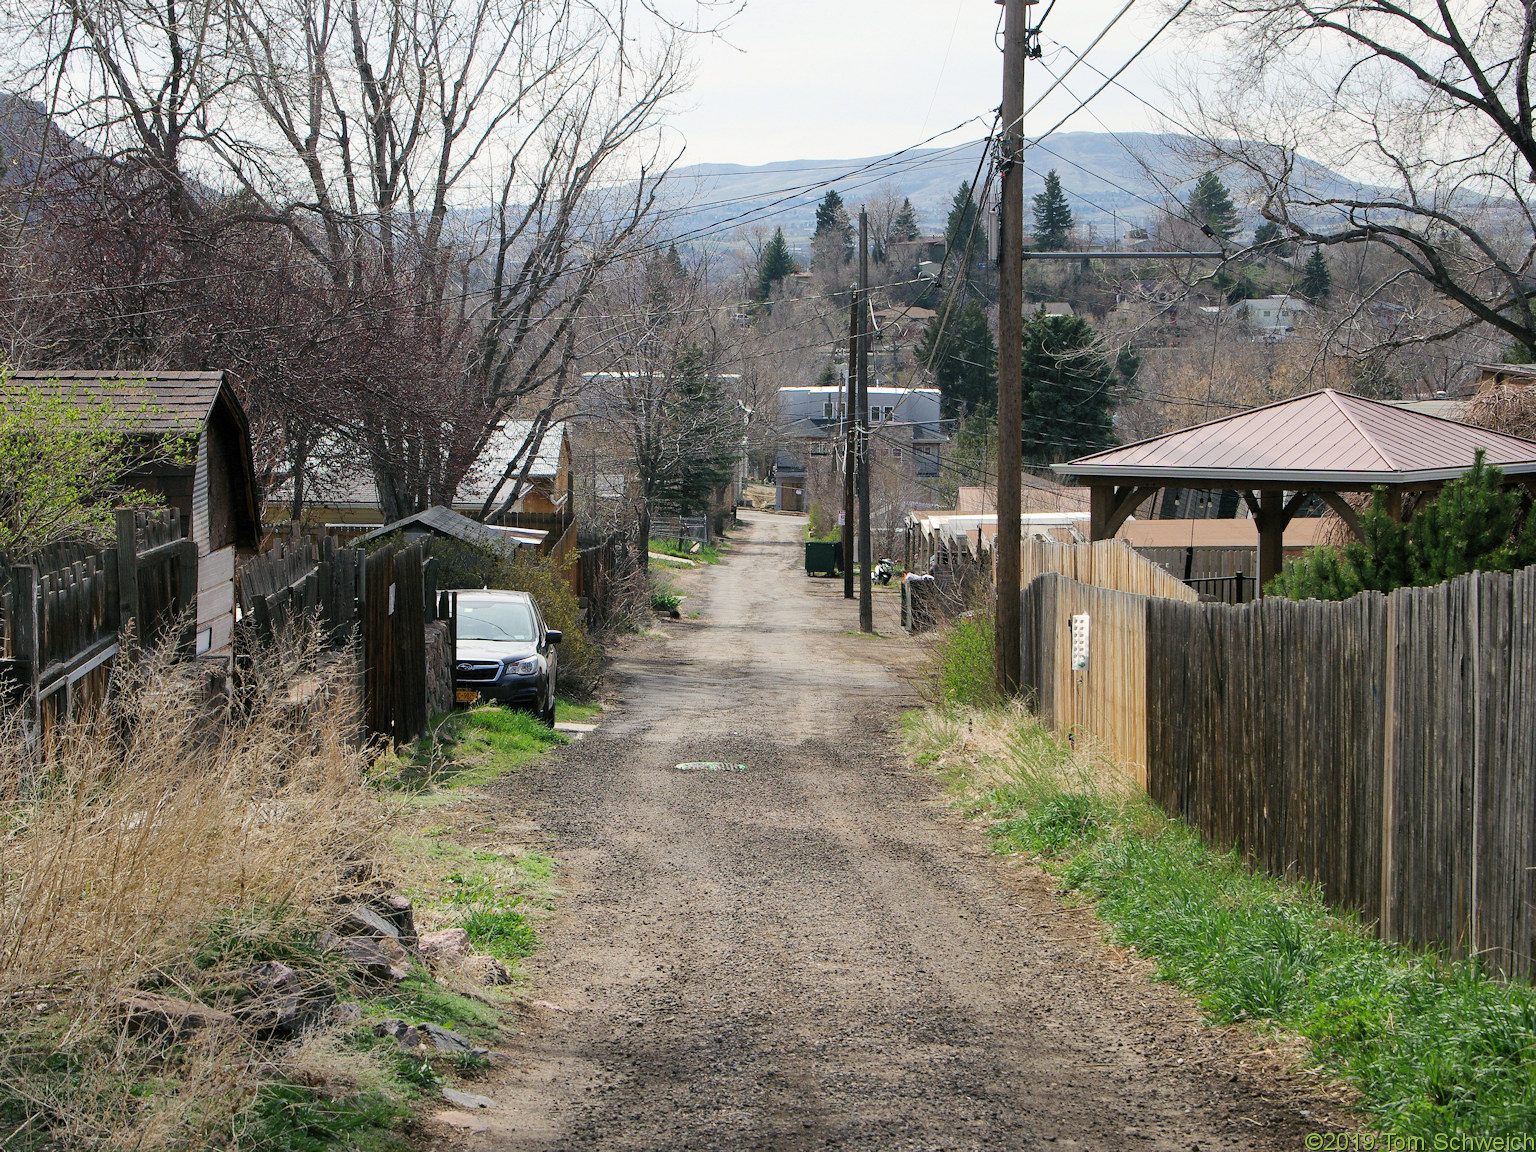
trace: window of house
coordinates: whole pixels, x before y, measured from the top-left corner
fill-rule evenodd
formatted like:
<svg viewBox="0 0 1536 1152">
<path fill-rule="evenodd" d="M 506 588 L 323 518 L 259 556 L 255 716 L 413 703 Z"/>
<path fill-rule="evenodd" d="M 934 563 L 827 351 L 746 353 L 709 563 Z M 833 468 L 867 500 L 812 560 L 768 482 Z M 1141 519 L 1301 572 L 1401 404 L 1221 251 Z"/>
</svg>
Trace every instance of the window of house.
<svg viewBox="0 0 1536 1152">
<path fill-rule="evenodd" d="M 869 412 L 869 421 L 872 423 L 878 423 L 880 418 L 880 406 L 871 404 Z"/>
<path fill-rule="evenodd" d="M 883 417 L 884 421 L 888 422 L 893 419 L 894 409 L 893 407 L 888 406 L 883 409 L 884 414 Z"/>
<path fill-rule="evenodd" d="M 901 462 L 903 455 L 903 450 L 899 447 L 893 447 L 891 450 L 891 454 L 894 461 Z"/>
<path fill-rule="evenodd" d="M 829 442 L 825 439 L 813 439 L 809 441 L 810 447 L 810 455 L 815 456 L 825 456 L 829 454 Z"/>
<path fill-rule="evenodd" d="M 830 400 L 826 400 L 823 405 L 823 417 L 829 419 L 833 417 L 834 411 L 834 403 Z"/>
</svg>

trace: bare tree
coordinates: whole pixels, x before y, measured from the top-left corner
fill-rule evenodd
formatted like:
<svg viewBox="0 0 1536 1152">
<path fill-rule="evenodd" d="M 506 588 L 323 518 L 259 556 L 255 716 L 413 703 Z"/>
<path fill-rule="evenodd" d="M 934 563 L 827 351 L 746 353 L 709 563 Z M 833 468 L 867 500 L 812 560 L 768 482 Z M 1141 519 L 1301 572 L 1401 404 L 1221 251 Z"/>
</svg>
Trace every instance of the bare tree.
<svg viewBox="0 0 1536 1152">
<path fill-rule="evenodd" d="M 746 416 L 722 378 L 725 349 L 719 323 L 719 306 L 701 263 L 689 268 L 670 253 L 633 265 L 628 275 L 606 286 L 598 302 L 601 314 L 595 325 L 606 345 L 605 370 L 595 374 L 584 404 L 591 420 L 630 474 L 629 495 L 643 556 L 654 518 L 664 511 L 693 512 L 703 511 L 713 490 L 728 480 L 740 451 Z"/>
<path fill-rule="evenodd" d="M 682 83 L 684 38 L 703 27 L 663 16 L 643 0 L 246 0 L 184 7 L 131 0 L 71 0 L 63 13 L 39 0 L 10 0 L 11 27 L 30 47 L 16 80 L 41 95 L 58 95 L 59 116 L 101 143 L 109 159 L 130 156 L 163 187 L 175 232 L 166 242 L 205 258 L 235 229 L 265 229 L 289 264 L 305 263 L 302 291 L 320 302 L 314 314 L 345 318 L 321 339 L 356 339 L 387 352 L 332 374 L 317 397 L 253 378 L 272 416 L 261 425 L 285 438 L 286 473 L 301 477 L 309 446 L 322 442 L 309 417 L 319 412 L 330 432 L 366 455 L 388 519 L 448 499 L 501 420 L 529 401 L 540 413 L 571 379 L 572 323 L 604 274 L 645 245 L 658 185 L 674 157 L 659 144 L 660 116 Z M 736 6 L 700 0 L 695 15 Z M 164 345 L 139 356 L 166 358 Z"/>
<path fill-rule="evenodd" d="M 1488 0 L 1462 5 L 1424 0 L 1197 0 L 1191 15 L 1198 34 L 1224 34 L 1231 62 L 1221 83 L 1190 87 L 1182 102 L 1212 161 L 1246 177 L 1257 209 L 1294 239 L 1316 244 L 1378 247 L 1392 256 L 1392 267 L 1353 307 L 1359 311 L 1390 295 L 1402 278 L 1419 278 L 1452 305 L 1415 330 L 1386 334 L 1388 342 L 1404 343 L 1482 327 L 1528 350 L 1536 350 L 1536 287 L 1531 278 L 1536 234 L 1529 187 L 1536 178 L 1536 132 L 1533 128 L 1530 87 L 1536 8 L 1519 0 Z M 1350 179 L 1345 187 L 1307 156 L 1323 160 Z"/>
</svg>

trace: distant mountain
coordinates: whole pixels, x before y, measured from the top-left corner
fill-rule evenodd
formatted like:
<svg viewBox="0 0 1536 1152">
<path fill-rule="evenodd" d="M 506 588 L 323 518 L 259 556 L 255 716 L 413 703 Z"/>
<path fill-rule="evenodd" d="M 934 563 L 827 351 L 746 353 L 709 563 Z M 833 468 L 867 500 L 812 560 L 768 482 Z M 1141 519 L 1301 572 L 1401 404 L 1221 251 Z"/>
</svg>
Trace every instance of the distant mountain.
<svg viewBox="0 0 1536 1152">
<path fill-rule="evenodd" d="M 697 164 L 679 168 L 670 176 L 663 195 L 672 213 L 671 230 L 679 237 L 708 230 L 720 241 L 740 228 L 781 226 L 792 244 L 803 244 L 814 230 L 815 206 L 830 185 L 840 193 L 851 212 L 886 184 L 910 198 L 926 232 L 941 231 L 958 184 L 974 178 L 984 143 L 978 140 L 950 149 L 914 151 L 893 157 L 783 161 L 757 166 Z M 1171 194 L 1183 198 L 1198 175 L 1182 158 L 1193 141 L 1182 136 L 1136 132 L 1119 134 L 1080 132 L 1056 134 L 1025 153 L 1025 197 L 1041 192 L 1046 172 L 1057 169 L 1077 221 L 1093 224 L 1101 236 L 1148 224 Z M 1309 189 L 1340 194 L 1357 189 L 1349 180 L 1319 165 L 1306 163 L 1298 177 Z M 1154 180 L 1138 158 L 1159 175 Z M 1244 220 L 1252 228 L 1258 218 Z"/>
</svg>

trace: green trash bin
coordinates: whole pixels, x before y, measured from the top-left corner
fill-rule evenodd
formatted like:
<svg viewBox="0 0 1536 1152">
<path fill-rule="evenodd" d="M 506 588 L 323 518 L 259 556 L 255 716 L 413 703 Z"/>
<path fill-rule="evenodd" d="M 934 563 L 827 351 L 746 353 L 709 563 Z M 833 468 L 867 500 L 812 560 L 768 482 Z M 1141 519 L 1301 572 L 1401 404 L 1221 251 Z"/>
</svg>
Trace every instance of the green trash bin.
<svg viewBox="0 0 1536 1152">
<path fill-rule="evenodd" d="M 805 545 L 805 568 L 807 575 L 835 576 L 841 571 L 841 541 L 807 541 Z"/>
</svg>

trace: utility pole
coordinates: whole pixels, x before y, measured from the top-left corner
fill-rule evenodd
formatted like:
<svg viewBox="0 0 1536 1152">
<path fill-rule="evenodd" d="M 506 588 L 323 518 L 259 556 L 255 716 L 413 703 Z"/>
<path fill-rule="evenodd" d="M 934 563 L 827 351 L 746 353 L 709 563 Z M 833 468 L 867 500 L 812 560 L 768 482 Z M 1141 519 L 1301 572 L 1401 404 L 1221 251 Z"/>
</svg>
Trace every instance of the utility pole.
<svg viewBox="0 0 1536 1152">
<path fill-rule="evenodd" d="M 1003 0 L 1005 30 L 1000 152 L 1001 188 L 999 203 L 999 267 L 997 532 L 996 541 L 995 670 L 998 689 L 1005 697 L 1018 694 L 1021 674 L 1020 639 L 1023 266 L 1023 201 L 1022 176 L 1024 69 L 1027 49 L 1026 0 Z"/>
<path fill-rule="evenodd" d="M 872 568 L 870 518 L 870 454 L 868 412 L 869 334 L 869 288 L 867 225 L 867 213 L 861 205 L 859 221 L 859 287 L 857 293 L 857 351 L 858 405 L 856 416 L 858 431 L 858 536 L 860 563 L 859 598 L 860 631 L 867 633 L 874 632 L 872 613 Z"/>
<path fill-rule="evenodd" d="M 851 294 L 849 321 L 848 364 L 846 391 L 842 424 L 845 437 L 843 519 L 841 538 L 843 565 L 843 594 L 845 599 L 854 599 L 853 557 L 854 553 L 856 444 L 853 419 L 855 410 L 858 334 L 859 286 L 855 285 Z"/>
</svg>

